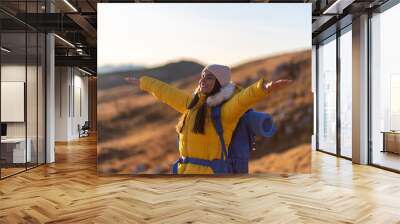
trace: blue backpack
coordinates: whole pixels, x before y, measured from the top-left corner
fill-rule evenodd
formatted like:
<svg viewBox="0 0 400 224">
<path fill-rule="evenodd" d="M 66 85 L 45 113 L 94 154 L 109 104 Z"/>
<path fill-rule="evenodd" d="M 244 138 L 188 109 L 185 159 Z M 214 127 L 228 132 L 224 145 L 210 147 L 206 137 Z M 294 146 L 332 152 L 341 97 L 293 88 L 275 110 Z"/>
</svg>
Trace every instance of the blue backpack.
<svg viewBox="0 0 400 224">
<path fill-rule="evenodd" d="M 248 165 L 251 151 L 254 147 L 255 141 L 255 136 L 271 137 L 276 132 L 276 128 L 270 115 L 266 113 L 256 112 L 252 110 L 248 110 L 240 119 L 233 133 L 230 145 L 229 146 L 229 150 L 226 149 L 225 141 L 223 137 L 223 131 L 221 119 L 221 104 L 212 108 L 211 116 L 215 128 L 221 143 L 221 154 L 220 159 L 212 160 L 213 161 L 189 157 L 179 158 L 172 167 L 172 173 L 177 175 L 178 163 L 188 163 L 205 166 L 209 166 L 213 170 L 214 174 L 248 174 Z"/>
</svg>

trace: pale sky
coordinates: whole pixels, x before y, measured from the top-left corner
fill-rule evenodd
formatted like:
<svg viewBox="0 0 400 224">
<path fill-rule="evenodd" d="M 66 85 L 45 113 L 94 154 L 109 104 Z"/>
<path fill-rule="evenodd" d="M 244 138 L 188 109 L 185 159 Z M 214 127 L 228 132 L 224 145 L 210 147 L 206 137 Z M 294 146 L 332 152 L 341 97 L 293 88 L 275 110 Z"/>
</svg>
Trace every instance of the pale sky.
<svg viewBox="0 0 400 224">
<path fill-rule="evenodd" d="M 199 3 L 195 4 L 183 3 L 98 3 L 98 66 L 129 64 L 151 66 L 160 65 L 169 61 L 184 59 L 194 60 L 204 64 L 214 63 L 225 64 L 231 66 L 249 60 L 280 53 L 296 50 L 311 48 L 311 4 L 300 4 L 290 3 L 286 4 L 270 3 Z"/>
</svg>

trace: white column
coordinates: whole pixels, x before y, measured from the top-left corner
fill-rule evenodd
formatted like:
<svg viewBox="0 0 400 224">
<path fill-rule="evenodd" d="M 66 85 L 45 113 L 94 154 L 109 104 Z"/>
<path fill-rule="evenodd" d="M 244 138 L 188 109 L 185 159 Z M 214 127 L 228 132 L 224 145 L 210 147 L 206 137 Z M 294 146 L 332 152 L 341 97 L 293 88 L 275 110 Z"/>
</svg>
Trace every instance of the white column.
<svg viewBox="0 0 400 224">
<path fill-rule="evenodd" d="M 366 14 L 354 19 L 353 18 L 352 29 L 352 64 L 353 62 L 352 71 L 353 75 L 352 84 L 352 93 L 353 97 L 352 102 L 352 159 L 354 163 L 361 164 L 368 164 L 368 75 L 368 38 L 368 17 Z"/>
<path fill-rule="evenodd" d="M 55 128 L 55 45 L 54 34 L 50 33 L 46 35 L 46 163 L 50 163 L 55 162 L 55 146 L 54 142 Z M 54 12 L 54 7 L 51 1 L 46 1 L 47 12 Z"/>
<path fill-rule="evenodd" d="M 54 144 L 55 126 L 55 55 L 54 50 L 55 46 L 54 41 L 54 34 L 47 34 L 46 39 L 46 59 L 47 63 L 46 72 L 46 95 L 47 99 L 46 100 L 47 104 L 46 113 L 47 117 L 46 118 L 46 141 L 47 145 L 46 152 L 46 163 L 51 163 L 55 161 L 55 148 Z"/>
</svg>

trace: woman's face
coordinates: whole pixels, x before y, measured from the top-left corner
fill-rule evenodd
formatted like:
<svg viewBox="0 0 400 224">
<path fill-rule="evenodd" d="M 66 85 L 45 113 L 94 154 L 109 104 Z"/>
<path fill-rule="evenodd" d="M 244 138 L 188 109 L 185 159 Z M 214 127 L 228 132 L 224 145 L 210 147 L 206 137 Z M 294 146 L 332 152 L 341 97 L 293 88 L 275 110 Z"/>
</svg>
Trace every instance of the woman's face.
<svg viewBox="0 0 400 224">
<path fill-rule="evenodd" d="M 206 72 L 202 73 L 201 78 L 199 81 L 199 90 L 201 93 L 208 94 L 213 90 L 216 80 L 215 76 L 211 73 L 208 71 L 204 71 Z"/>
</svg>

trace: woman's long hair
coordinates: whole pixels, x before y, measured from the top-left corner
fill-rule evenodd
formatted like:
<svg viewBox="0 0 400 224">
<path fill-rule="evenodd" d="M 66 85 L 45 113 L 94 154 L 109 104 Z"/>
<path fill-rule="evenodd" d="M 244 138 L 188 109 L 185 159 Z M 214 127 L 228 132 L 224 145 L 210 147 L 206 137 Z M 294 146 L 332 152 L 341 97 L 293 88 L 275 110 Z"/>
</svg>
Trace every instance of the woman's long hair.
<svg viewBox="0 0 400 224">
<path fill-rule="evenodd" d="M 204 130 L 206 114 L 206 103 L 204 102 L 197 110 L 194 126 L 193 125 L 192 132 L 195 133 L 200 134 L 204 134 Z M 199 93 L 196 93 L 187 107 L 188 110 L 192 110 L 197 104 L 199 100 Z M 221 86 L 217 79 L 215 82 L 214 86 L 212 90 L 206 97 L 211 96 L 217 93 L 221 90 Z M 181 132 L 185 122 L 186 114 L 184 114 L 179 123 L 177 128 L 179 133 Z"/>
</svg>

